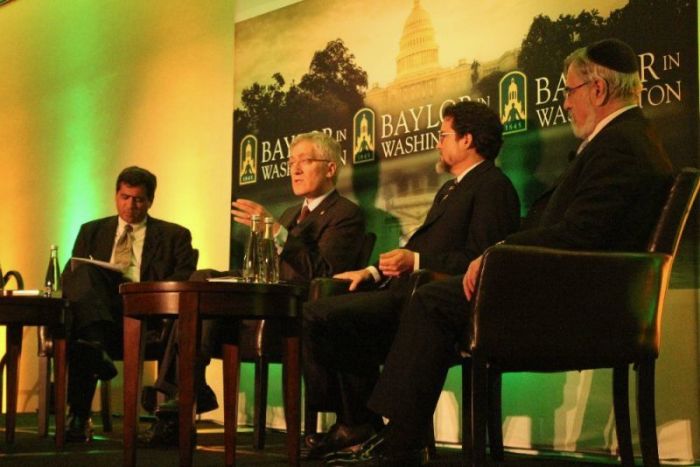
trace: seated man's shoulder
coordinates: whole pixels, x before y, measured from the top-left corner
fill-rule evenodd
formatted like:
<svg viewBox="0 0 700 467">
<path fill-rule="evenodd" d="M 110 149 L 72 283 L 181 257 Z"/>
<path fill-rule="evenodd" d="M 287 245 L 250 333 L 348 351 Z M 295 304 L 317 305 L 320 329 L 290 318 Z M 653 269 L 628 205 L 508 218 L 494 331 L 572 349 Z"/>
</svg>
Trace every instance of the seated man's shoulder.
<svg viewBox="0 0 700 467">
<path fill-rule="evenodd" d="M 147 227 L 156 227 L 165 230 L 176 232 L 176 231 L 183 232 L 188 232 L 189 234 L 189 229 L 179 224 L 155 218 L 149 216 L 147 224 Z"/>
<path fill-rule="evenodd" d="M 489 187 L 492 189 L 502 189 L 515 190 L 512 182 L 508 176 L 503 170 L 493 164 L 482 175 L 476 183 Z"/>
<path fill-rule="evenodd" d="M 358 204 L 343 196 L 340 196 L 337 202 L 338 208 L 346 211 L 352 213 L 360 213 L 361 210 Z"/>
<path fill-rule="evenodd" d="M 98 228 L 106 224 L 113 223 L 116 225 L 117 220 L 117 216 L 108 216 L 102 218 L 96 219 L 86 222 L 81 225 L 81 229 L 88 230 L 93 230 Z"/>
</svg>

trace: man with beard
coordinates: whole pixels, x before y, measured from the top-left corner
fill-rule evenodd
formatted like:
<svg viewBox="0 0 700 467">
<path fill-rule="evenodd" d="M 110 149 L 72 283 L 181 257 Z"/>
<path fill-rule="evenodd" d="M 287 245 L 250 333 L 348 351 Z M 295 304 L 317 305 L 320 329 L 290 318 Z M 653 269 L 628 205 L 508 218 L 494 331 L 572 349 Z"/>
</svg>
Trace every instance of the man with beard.
<svg viewBox="0 0 700 467">
<path fill-rule="evenodd" d="M 545 207 L 537 210 L 527 224 L 534 226 L 505 237 L 504 243 L 576 250 L 640 251 L 644 249 L 672 182 L 672 165 L 638 105 L 641 88 L 637 56 L 627 44 L 615 39 L 607 39 L 576 50 L 565 61 L 564 107 L 569 114 L 574 134 L 582 140 L 576 156 L 554 187 L 544 195 Z M 462 341 L 470 319 L 468 301 L 473 297 L 483 259 L 480 255 L 470 263 L 466 274 L 427 284 L 419 289 L 404 313 L 381 376 L 370 397 L 368 407 L 375 413 L 386 417 L 391 421 L 381 434 L 368 441 L 353 453 L 341 453 L 327 458 L 328 465 L 362 465 L 407 466 L 420 465 L 425 432 L 429 427 L 448 369 L 456 360 L 456 345 Z"/>
<path fill-rule="evenodd" d="M 392 342 L 401 314 L 401 308 L 410 291 L 409 274 L 420 267 L 451 274 L 460 273 L 488 247 L 501 240 L 518 228 L 520 211 L 519 200 L 511 182 L 494 164 L 502 143 L 502 125 L 497 114 L 481 102 L 460 102 L 445 109 L 439 135 L 440 166 L 454 176 L 438 192 L 424 222 L 412 235 L 405 246 L 380 255 L 378 265 L 333 276 L 349 280 L 352 293 L 305 303 L 303 318 L 303 360 L 308 404 L 312 410 L 336 412 L 338 421 L 328 432 L 310 435 L 305 438 L 310 458 L 319 458 L 325 454 L 365 441 L 382 426 L 381 417 L 366 408 L 367 400 L 377 380 L 379 369 Z M 354 291 L 361 282 L 375 282 L 381 285 L 376 290 Z"/>
</svg>

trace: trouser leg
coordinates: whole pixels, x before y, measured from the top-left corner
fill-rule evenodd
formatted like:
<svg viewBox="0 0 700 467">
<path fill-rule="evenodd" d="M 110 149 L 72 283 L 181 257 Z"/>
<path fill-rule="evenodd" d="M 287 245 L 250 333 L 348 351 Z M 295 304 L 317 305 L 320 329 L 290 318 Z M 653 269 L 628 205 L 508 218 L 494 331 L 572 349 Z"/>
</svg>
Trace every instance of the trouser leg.
<svg viewBox="0 0 700 467">
<path fill-rule="evenodd" d="M 303 325 L 303 359 L 308 401 L 310 409 L 320 411 L 336 411 L 341 422 L 353 425 L 374 422 L 380 418 L 366 408 L 366 403 L 377 376 L 379 367 L 389 347 L 395 328 L 401 300 L 388 290 L 367 292 L 358 292 L 336 297 L 327 298 L 307 303 L 304 308 Z"/>
<path fill-rule="evenodd" d="M 101 363 L 101 349 L 112 353 L 120 346 L 121 332 L 121 298 L 118 292 L 118 285 L 124 281 L 120 274 L 87 264 L 80 266 L 72 271 L 66 271 L 63 276 L 63 289 L 65 297 L 72 302 L 71 309 L 66 321 L 69 337 L 69 377 L 67 397 L 71 412 L 88 417 L 96 386 L 96 366 Z M 92 344 L 92 347 L 76 347 L 76 340 L 82 340 Z"/>
<path fill-rule="evenodd" d="M 449 367 L 457 361 L 456 345 L 463 336 L 468 324 L 468 304 L 464 295 L 460 275 L 444 281 L 432 282 L 420 288 L 402 314 L 398 329 L 378 382 L 369 400 L 369 408 L 390 419 L 391 424 L 402 430 L 407 444 L 420 444 L 429 426 Z"/>
</svg>

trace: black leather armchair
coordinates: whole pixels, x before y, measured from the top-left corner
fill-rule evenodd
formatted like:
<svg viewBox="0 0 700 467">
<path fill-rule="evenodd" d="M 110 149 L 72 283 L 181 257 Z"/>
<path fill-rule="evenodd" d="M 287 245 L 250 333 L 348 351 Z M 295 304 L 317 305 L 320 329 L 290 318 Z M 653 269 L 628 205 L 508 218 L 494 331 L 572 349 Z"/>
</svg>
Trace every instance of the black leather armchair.
<svg viewBox="0 0 700 467">
<path fill-rule="evenodd" d="M 467 348 L 472 358 L 465 360 L 463 371 L 465 395 L 471 386 L 471 404 L 463 403 L 464 441 L 472 443 L 464 449 L 467 465 L 485 465 L 486 449 L 486 426 L 489 425 L 491 456 L 498 461 L 503 455 L 501 432 L 500 382 L 502 372 L 554 372 L 601 368 L 613 368 L 613 401 L 620 455 L 623 465 L 634 465 L 629 415 L 628 370 L 630 363 L 637 372 L 637 398 L 640 444 L 645 467 L 659 465 L 656 431 L 654 383 L 655 360 L 659 354 L 661 317 L 672 265 L 687 218 L 698 191 L 700 172 L 695 169 L 685 169 L 676 177 L 646 252 L 635 253 L 567 251 L 543 248 L 498 245 L 485 252 L 480 278 L 472 305 L 471 339 Z"/>
</svg>

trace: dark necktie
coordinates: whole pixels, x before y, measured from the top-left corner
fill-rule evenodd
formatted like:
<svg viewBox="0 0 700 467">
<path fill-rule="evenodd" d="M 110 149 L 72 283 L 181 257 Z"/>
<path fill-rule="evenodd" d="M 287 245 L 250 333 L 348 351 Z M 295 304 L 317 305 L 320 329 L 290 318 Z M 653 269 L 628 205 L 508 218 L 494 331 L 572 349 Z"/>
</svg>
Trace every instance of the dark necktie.
<svg viewBox="0 0 700 467">
<path fill-rule="evenodd" d="M 437 202 L 438 204 L 444 201 L 455 188 L 457 184 L 457 180 L 456 178 L 446 182 L 446 183 L 441 191 L 442 192 L 441 196 L 438 197 Z"/>
<path fill-rule="evenodd" d="M 302 222 L 310 213 L 310 211 L 307 205 L 304 205 L 301 211 L 299 217 L 298 215 L 297 222 L 298 224 Z"/>
<path fill-rule="evenodd" d="M 130 233 L 132 232 L 133 228 L 130 224 L 126 224 L 120 237 L 119 237 L 115 246 L 114 257 L 114 263 L 120 266 L 124 271 L 131 265 L 132 247 L 132 241 Z"/>
</svg>

